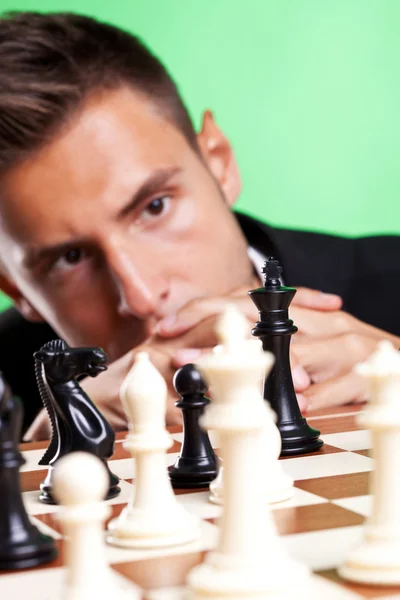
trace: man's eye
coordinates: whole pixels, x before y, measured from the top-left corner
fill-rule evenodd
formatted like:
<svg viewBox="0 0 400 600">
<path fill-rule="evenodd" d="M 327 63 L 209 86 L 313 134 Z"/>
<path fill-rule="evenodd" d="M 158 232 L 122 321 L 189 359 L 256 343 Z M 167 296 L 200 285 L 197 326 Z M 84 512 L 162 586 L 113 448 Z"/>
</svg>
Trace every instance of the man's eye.
<svg viewBox="0 0 400 600">
<path fill-rule="evenodd" d="M 162 196 L 154 199 L 149 203 L 145 206 L 141 214 L 142 218 L 146 220 L 156 217 L 161 215 L 168 210 L 171 200 L 169 196 Z"/>
<path fill-rule="evenodd" d="M 87 251 L 82 248 L 71 248 L 58 258 L 52 266 L 59 269 L 67 270 L 79 264 L 85 260 L 88 256 Z"/>
<path fill-rule="evenodd" d="M 84 254 L 85 254 L 83 250 L 79 248 L 76 248 L 68 250 L 63 257 L 66 263 L 70 265 L 73 265 L 78 263 L 84 258 Z"/>
</svg>

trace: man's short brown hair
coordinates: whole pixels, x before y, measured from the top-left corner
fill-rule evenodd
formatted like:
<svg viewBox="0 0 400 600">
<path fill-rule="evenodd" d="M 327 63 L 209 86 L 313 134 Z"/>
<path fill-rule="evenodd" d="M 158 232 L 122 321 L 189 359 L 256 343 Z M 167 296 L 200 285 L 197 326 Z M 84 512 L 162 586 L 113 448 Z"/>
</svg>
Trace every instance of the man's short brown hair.
<svg viewBox="0 0 400 600">
<path fill-rule="evenodd" d="M 125 84 L 144 94 L 159 108 L 160 112 L 182 132 L 192 147 L 197 150 L 196 136 L 192 123 L 175 84 L 162 64 L 143 44 L 138 38 L 120 29 L 88 17 L 70 13 L 42 14 L 33 12 L 8 13 L 0 19 L 0 173 L 22 161 L 52 138 L 91 93 L 104 89 L 113 89 Z"/>
</svg>

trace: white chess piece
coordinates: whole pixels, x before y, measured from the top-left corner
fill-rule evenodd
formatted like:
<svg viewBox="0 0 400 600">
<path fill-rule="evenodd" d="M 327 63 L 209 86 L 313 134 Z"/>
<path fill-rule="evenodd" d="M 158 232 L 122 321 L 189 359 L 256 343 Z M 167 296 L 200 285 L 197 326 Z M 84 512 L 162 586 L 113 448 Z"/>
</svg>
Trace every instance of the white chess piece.
<svg viewBox="0 0 400 600">
<path fill-rule="evenodd" d="M 223 345 L 217 351 L 199 360 L 198 365 L 210 384 L 213 401 L 207 408 L 203 417 L 203 424 L 206 428 L 215 430 L 219 435 L 224 463 L 224 509 L 217 549 L 207 555 L 205 562 L 191 571 L 187 579 L 193 600 L 269 599 L 274 600 L 290 600 L 310 597 L 310 577 L 308 569 L 287 556 L 282 543 L 276 532 L 272 517 L 265 503 L 265 493 L 260 483 L 262 436 L 270 417 L 266 404 L 261 401 L 261 383 L 266 368 L 272 366 L 273 358 L 271 354 L 254 350 L 254 341 L 246 340 L 247 320 L 233 307 L 229 307 L 220 319 L 217 333 Z"/>
<path fill-rule="evenodd" d="M 382 341 L 377 350 L 365 363 L 356 366 L 356 371 L 370 381 L 371 397 L 369 406 L 359 417 L 360 424 L 370 429 L 372 434 L 372 441 L 375 463 L 375 470 L 372 474 L 371 491 L 373 499 L 372 514 L 366 521 L 363 544 L 350 553 L 339 572 L 343 578 L 362 583 L 374 585 L 400 585 L 400 411 L 399 407 L 400 395 L 400 354 L 389 341 Z"/>
<path fill-rule="evenodd" d="M 130 431 L 123 445 L 136 460 L 136 471 L 134 495 L 119 517 L 109 522 L 107 540 L 110 544 L 133 548 L 152 548 L 177 545 L 190 542 L 200 537 L 200 524 L 198 518 L 187 512 L 173 493 L 165 463 L 165 451 L 174 443 L 165 428 L 167 387 L 163 377 L 151 363 L 147 354 L 143 352 L 137 354 L 135 361 L 121 388 L 121 400 L 128 417 Z"/>
<path fill-rule="evenodd" d="M 260 472 L 261 470 L 260 480 L 264 472 L 264 481 L 259 481 L 264 485 L 265 501 L 272 504 L 288 500 L 293 496 L 293 479 L 285 473 L 279 460 L 282 443 L 280 433 L 275 423 L 276 415 L 269 405 L 264 401 L 262 396 L 260 396 L 260 402 L 265 402 L 268 412 L 269 417 L 266 421 L 264 432 L 261 439 L 260 457 L 261 461 Z M 210 485 L 210 493 L 209 497 L 210 501 L 216 504 L 222 505 L 224 501 L 224 490 L 223 486 L 224 474 L 224 469 L 223 460 L 221 460 L 220 466 L 217 477 Z M 258 340 L 253 341 L 258 345 Z"/>
<path fill-rule="evenodd" d="M 112 510 L 104 501 L 109 484 L 107 472 L 100 460 L 91 454 L 83 452 L 74 452 L 60 459 L 54 469 L 54 496 L 61 505 L 58 515 L 65 537 L 66 562 L 68 566 L 66 586 L 61 600 L 107 600 L 114 598 L 125 600 L 138 600 L 140 596 L 129 583 L 126 588 L 107 564 L 103 525 Z"/>
</svg>

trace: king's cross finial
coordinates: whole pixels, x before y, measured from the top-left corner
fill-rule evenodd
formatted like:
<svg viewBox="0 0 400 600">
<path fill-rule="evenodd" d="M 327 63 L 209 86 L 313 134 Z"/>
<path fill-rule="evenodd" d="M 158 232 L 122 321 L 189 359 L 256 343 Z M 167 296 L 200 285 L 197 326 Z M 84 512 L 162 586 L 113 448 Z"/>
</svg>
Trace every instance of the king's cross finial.
<svg viewBox="0 0 400 600">
<path fill-rule="evenodd" d="M 264 287 L 275 287 L 281 285 L 280 278 L 282 272 L 282 268 L 277 260 L 273 257 L 269 257 L 266 261 L 262 269 L 262 273 L 265 274 L 265 278 Z"/>
</svg>

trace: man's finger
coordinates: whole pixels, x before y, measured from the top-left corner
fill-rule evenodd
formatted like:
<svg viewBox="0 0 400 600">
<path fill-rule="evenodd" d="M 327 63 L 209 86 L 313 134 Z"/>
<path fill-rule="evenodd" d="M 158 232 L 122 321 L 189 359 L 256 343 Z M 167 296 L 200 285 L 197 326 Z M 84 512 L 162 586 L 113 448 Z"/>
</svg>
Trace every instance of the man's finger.
<svg viewBox="0 0 400 600">
<path fill-rule="evenodd" d="M 352 371 L 342 376 L 320 383 L 311 385 L 302 395 L 306 400 L 307 404 L 303 410 L 309 411 L 326 407 L 347 404 L 353 402 L 363 402 L 369 400 L 369 392 L 367 383 L 364 378 L 363 378 Z"/>
<path fill-rule="evenodd" d="M 330 311 L 341 310 L 343 302 L 341 297 L 335 294 L 331 294 L 308 288 L 299 287 L 295 296 L 292 302 L 292 306 L 300 306 L 311 309 L 325 311 Z"/>
<path fill-rule="evenodd" d="M 292 354 L 304 368 L 311 378 L 314 383 L 319 383 L 346 373 L 352 369 L 356 363 L 365 361 L 374 351 L 377 345 L 377 339 L 351 332 L 327 339 L 312 339 L 302 338 L 292 347 Z"/>
<path fill-rule="evenodd" d="M 249 319 L 250 323 L 254 325 L 257 320 L 258 312 L 250 298 L 247 294 L 240 297 L 236 296 L 217 298 L 204 298 L 193 301 L 179 311 L 178 315 L 171 315 L 163 319 L 158 323 L 157 330 L 157 335 L 167 338 L 177 336 L 189 330 L 200 323 L 207 318 L 221 314 L 229 304 L 233 304 Z"/>
</svg>

